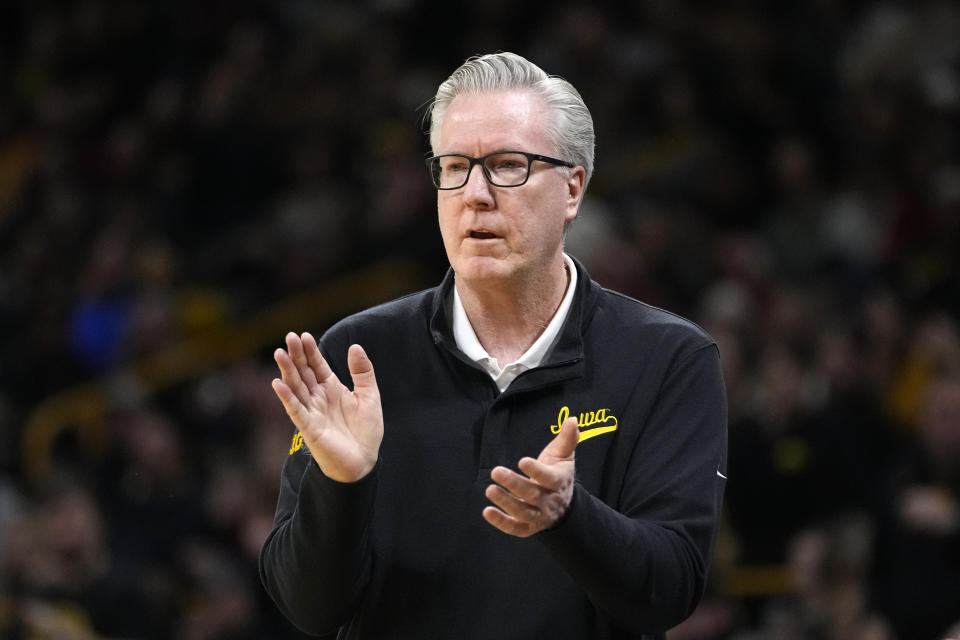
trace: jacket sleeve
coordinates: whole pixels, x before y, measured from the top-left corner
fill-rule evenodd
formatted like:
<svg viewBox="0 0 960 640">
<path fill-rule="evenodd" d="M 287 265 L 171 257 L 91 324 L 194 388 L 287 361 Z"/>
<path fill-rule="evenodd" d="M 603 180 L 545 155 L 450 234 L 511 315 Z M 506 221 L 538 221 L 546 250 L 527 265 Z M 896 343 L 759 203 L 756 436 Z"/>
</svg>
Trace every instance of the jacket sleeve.
<svg viewBox="0 0 960 640">
<path fill-rule="evenodd" d="M 263 585 L 282 613 L 302 631 L 316 635 L 334 634 L 350 617 L 371 573 L 372 550 L 369 532 L 379 473 L 379 463 L 367 476 L 353 483 L 340 483 L 325 476 L 303 442 L 291 452 L 284 464 L 273 528 L 262 545 L 259 560 L 259 571 Z M 331 329 L 321 339 L 321 350 L 337 376 L 348 384 L 350 379 L 344 359 L 332 354 L 346 354 L 349 341 Z"/>
<path fill-rule="evenodd" d="M 557 526 L 536 536 L 584 590 L 592 601 L 624 628 L 639 633 L 661 632 L 674 626 L 691 614 L 703 594 L 710 554 L 718 522 L 726 476 L 726 402 L 717 349 L 712 343 L 678 359 L 669 369 L 649 415 L 634 444 L 616 510 L 577 484 L 570 508 Z"/>
<path fill-rule="evenodd" d="M 319 635 L 335 632 L 349 618 L 358 597 L 370 575 L 371 556 L 369 526 L 378 476 L 378 468 L 355 483 L 340 483 L 326 477 L 305 448 L 290 455 L 284 466 L 274 526 L 262 546 L 259 561 L 260 576 L 266 590 L 284 615 L 303 632 Z"/>
</svg>

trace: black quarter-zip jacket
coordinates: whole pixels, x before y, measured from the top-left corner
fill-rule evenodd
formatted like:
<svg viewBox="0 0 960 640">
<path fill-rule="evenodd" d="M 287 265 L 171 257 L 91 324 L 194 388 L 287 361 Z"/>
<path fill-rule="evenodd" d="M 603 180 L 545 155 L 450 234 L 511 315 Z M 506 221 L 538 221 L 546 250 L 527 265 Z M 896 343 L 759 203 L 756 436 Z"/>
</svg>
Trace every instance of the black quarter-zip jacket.
<svg viewBox="0 0 960 640">
<path fill-rule="evenodd" d="M 339 483 L 325 477 L 304 446 L 295 445 L 284 466 L 274 527 L 263 545 L 259 562 L 262 582 L 283 613 L 304 632 L 341 638 L 582 639 L 659 638 L 693 611 L 703 591 L 726 478 L 726 404 L 716 344 L 699 327 L 680 317 L 600 287 L 575 260 L 579 275 L 576 295 L 557 342 L 541 366 L 520 374 L 502 394 L 488 374 L 456 348 L 447 301 L 454 281 L 450 271 L 440 286 L 350 316 L 329 329 L 320 340 L 323 354 L 344 384 L 351 384 L 345 357 L 350 344 L 361 343 L 373 362 L 381 395 L 385 426 L 379 461 L 372 472 L 356 483 Z M 579 417 L 581 434 L 575 457 L 576 481 L 573 500 L 563 519 L 552 528 L 524 540 L 500 532 L 481 518 L 493 466 L 514 467 L 522 456 L 537 457 L 567 415 Z"/>
</svg>

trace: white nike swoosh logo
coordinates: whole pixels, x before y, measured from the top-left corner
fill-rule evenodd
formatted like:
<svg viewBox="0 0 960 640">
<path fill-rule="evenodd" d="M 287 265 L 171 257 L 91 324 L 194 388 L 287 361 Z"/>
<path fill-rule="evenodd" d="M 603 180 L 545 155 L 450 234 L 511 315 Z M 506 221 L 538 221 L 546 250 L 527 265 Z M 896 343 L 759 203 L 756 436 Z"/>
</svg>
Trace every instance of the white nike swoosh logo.
<svg viewBox="0 0 960 640">
<path fill-rule="evenodd" d="M 726 480 L 728 478 L 718 470 L 716 472 L 718 476 Z"/>
</svg>

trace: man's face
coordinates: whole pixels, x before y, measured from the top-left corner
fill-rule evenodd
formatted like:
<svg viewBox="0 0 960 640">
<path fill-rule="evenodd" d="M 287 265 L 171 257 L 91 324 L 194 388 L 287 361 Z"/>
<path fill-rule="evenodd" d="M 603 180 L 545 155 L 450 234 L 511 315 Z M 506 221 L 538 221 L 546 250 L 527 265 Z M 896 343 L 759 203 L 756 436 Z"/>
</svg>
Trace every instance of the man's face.
<svg viewBox="0 0 960 640">
<path fill-rule="evenodd" d="M 553 265 L 557 265 L 562 246 L 564 224 L 575 217 L 582 196 L 584 173 L 582 168 L 567 169 L 534 160 L 527 184 L 516 187 L 494 187 L 487 182 L 479 165 L 474 166 L 467 184 L 457 190 L 438 190 L 439 224 L 447 255 L 459 281 L 480 286 L 506 284 L 512 279 L 541 277 Z M 456 153 L 477 157 L 496 151 L 523 151 L 556 157 L 547 133 L 548 108 L 541 98 L 527 91 L 514 90 L 503 92 L 459 95 L 448 106 L 441 127 L 436 154 Z"/>
</svg>

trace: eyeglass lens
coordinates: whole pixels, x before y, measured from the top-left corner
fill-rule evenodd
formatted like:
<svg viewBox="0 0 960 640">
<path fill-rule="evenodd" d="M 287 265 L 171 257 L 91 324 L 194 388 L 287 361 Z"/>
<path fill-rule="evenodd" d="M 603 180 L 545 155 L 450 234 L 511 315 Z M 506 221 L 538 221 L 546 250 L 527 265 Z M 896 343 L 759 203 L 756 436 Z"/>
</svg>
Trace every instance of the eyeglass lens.
<svg viewBox="0 0 960 640">
<path fill-rule="evenodd" d="M 519 153 L 497 153 L 485 157 L 482 162 L 483 169 L 488 180 L 495 186 L 517 186 L 524 183 L 528 176 L 530 163 L 527 157 Z M 473 162 L 468 156 L 452 155 L 446 155 L 432 159 L 431 172 L 435 186 L 447 189 L 458 188 L 466 184 Z"/>
</svg>

